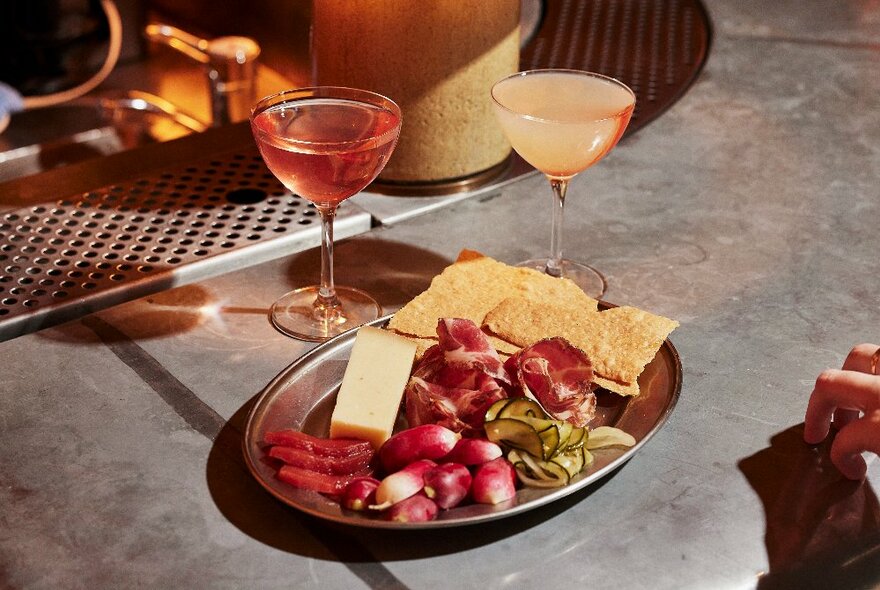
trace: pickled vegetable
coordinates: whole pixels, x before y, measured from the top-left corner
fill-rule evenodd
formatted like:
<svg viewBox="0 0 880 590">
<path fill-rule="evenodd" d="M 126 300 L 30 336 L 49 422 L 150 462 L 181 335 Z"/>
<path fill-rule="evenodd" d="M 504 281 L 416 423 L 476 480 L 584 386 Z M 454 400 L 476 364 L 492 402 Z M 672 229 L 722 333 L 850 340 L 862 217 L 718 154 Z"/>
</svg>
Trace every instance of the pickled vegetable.
<svg viewBox="0 0 880 590">
<path fill-rule="evenodd" d="M 496 402 L 487 412 L 485 427 L 487 438 L 508 451 L 507 458 L 514 468 L 519 479 L 527 486 L 548 488 L 568 485 L 573 478 L 592 462 L 592 456 L 588 449 L 602 448 L 610 446 L 633 446 L 636 441 L 632 436 L 614 427 L 603 426 L 591 431 L 586 427 L 578 427 L 564 420 L 555 420 L 545 413 L 537 402 L 528 398 L 513 398 Z"/>
</svg>

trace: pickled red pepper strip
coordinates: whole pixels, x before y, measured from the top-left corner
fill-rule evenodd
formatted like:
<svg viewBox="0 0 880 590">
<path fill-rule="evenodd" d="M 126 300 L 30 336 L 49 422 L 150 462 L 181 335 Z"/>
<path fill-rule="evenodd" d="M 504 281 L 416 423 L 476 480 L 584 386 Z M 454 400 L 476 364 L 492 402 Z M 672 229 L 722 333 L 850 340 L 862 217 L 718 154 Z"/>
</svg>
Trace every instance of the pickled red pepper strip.
<svg viewBox="0 0 880 590">
<path fill-rule="evenodd" d="M 368 469 L 362 473 L 351 475 L 336 475 L 324 474 L 290 465 L 284 465 L 278 470 L 277 477 L 281 480 L 295 487 L 315 491 L 321 493 L 335 495 L 343 493 L 349 484 L 360 477 L 371 475 Z"/>
<path fill-rule="evenodd" d="M 280 430 L 282 431 L 266 432 L 263 439 L 267 445 L 277 445 L 295 448 L 326 457 L 344 457 L 373 451 L 372 446 L 368 441 L 353 439 L 338 439 L 320 438 L 292 429 Z"/>
<path fill-rule="evenodd" d="M 269 449 L 268 455 L 273 458 L 278 459 L 287 464 L 327 474 L 346 475 L 354 473 L 368 467 L 374 455 L 373 451 L 360 453 L 344 457 L 325 457 L 297 448 L 275 445 Z"/>
</svg>

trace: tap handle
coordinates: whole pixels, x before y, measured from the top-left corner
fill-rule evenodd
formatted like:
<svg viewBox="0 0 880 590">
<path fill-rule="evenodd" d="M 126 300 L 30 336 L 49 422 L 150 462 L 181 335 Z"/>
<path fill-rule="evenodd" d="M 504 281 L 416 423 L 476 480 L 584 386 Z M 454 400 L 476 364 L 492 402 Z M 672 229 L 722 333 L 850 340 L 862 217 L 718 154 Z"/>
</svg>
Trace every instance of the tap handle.
<svg viewBox="0 0 880 590">
<path fill-rule="evenodd" d="M 148 25 L 145 30 L 146 36 L 151 40 L 164 44 L 177 50 L 200 63 L 208 65 L 220 72 L 221 79 L 236 79 L 242 76 L 241 71 L 247 72 L 247 66 L 256 61 L 260 53 L 260 47 L 252 38 L 237 36 L 224 36 L 209 40 L 198 37 L 180 29 L 169 25 L 159 23 Z"/>
<path fill-rule="evenodd" d="M 168 46 L 188 56 L 199 63 L 205 64 L 209 64 L 211 59 L 207 52 L 209 41 L 200 38 L 176 27 L 159 23 L 161 24 L 149 24 L 145 29 L 145 33 L 148 39 Z"/>
</svg>

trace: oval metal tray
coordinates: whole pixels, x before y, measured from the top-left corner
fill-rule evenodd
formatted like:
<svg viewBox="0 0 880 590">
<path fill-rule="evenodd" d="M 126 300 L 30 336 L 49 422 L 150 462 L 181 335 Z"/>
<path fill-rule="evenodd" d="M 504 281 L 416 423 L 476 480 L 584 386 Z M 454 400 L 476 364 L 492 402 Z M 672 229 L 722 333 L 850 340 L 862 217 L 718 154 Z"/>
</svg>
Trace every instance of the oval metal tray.
<svg viewBox="0 0 880 590">
<path fill-rule="evenodd" d="M 332 499 L 315 492 L 295 488 L 276 478 L 276 465 L 267 459 L 262 441 L 265 432 L 289 428 L 298 429 L 317 436 L 327 436 L 333 407 L 356 334 L 356 328 L 320 345 L 284 369 L 262 392 L 249 414 L 243 441 L 245 460 L 252 474 L 269 493 L 290 506 L 317 517 L 339 523 L 361 527 L 391 529 L 436 528 L 474 524 L 514 515 L 548 504 L 596 482 L 633 457 L 665 423 L 679 397 L 682 376 L 680 359 L 672 343 L 667 340 L 639 378 L 641 393 L 638 397 L 626 398 L 601 390 L 597 392 L 598 412 L 590 426 L 611 425 L 630 433 L 637 441 L 635 447 L 592 450 L 595 460 L 566 487 L 551 489 L 521 488 L 513 500 L 494 506 L 472 504 L 442 511 L 436 520 L 422 523 L 401 523 L 382 520 L 380 516 L 347 510 Z M 392 316 L 387 316 L 370 323 L 374 326 L 383 326 Z"/>
</svg>

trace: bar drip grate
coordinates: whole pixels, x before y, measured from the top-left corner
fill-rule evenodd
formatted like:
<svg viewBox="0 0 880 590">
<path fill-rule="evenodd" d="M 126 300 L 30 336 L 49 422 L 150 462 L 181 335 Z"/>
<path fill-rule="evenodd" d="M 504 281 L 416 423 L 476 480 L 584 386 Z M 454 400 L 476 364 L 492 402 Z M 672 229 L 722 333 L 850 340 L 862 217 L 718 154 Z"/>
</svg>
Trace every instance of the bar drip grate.
<svg viewBox="0 0 880 590">
<path fill-rule="evenodd" d="M 285 189 L 265 167 L 255 148 L 87 192 L 48 204 L 44 203 L 0 213 L 0 340 L 81 315 L 83 302 L 88 298 L 91 311 L 168 287 L 208 277 L 228 268 L 229 261 L 247 247 L 249 264 L 260 259 L 251 246 L 270 240 L 278 254 L 291 253 L 292 246 L 307 247 L 320 242 L 320 218 L 313 204 Z M 369 230 L 369 215 L 345 203 L 339 210 L 335 227 L 338 237 Z"/>
<path fill-rule="evenodd" d="M 521 52 L 520 69 L 563 68 L 593 71 L 614 77 L 627 84 L 637 94 L 636 107 L 626 133 L 631 134 L 653 120 L 678 100 L 696 79 L 707 58 L 711 41 L 711 25 L 705 6 L 698 0 L 545 0 L 542 23 L 537 33 Z"/>
</svg>

